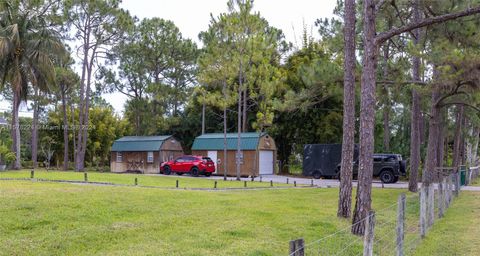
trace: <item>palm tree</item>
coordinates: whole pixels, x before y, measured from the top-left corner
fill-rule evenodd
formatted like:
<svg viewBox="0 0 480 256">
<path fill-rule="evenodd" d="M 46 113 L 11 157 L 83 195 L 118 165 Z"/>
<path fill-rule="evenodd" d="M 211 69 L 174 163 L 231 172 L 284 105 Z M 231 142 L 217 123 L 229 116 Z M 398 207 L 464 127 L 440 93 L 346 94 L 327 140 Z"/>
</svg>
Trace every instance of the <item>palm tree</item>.
<svg viewBox="0 0 480 256">
<path fill-rule="evenodd" d="M 0 3 L 0 73 L 2 76 L 0 79 L 0 86 L 10 85 L 13 96 L 12 119 L 12 130 L 13 150 L 17 156 L 14 165 L 15 169 L 21 169 L 20 144 L 19 109 L 21 101 L 27 100 L 29 86 L 35 87 L 43 91 L 48 91 L 48 85 L 54 84 L 55 78 L 55 74 L 52 59 L 54 55 L 63 53 L 63 46 L 54 25 L 45 19 L 52 17 L 58 1 L 25 1 L 5 0 Z"/>
</svg>

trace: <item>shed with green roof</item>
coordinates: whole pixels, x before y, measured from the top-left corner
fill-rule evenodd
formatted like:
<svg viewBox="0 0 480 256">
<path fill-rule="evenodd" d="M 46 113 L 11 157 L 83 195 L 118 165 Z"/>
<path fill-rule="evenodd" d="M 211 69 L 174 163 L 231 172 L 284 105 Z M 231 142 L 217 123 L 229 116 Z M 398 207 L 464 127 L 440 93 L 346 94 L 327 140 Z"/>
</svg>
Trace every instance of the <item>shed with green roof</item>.
<svg viewBox="0 0 480 256">
<path fill-rule="evenodd" d="M 225 171 L 230 176 L 236 176 L 237 145 L 239 141 L 241 151 L 239 159 L 241 168 L 240 176 L 251 176 L 270 175 L 275 173 L 275 166 L 277 149 L 274 140 L 266 133 L 260 133 L 251 132 L 240 134 L 240 139 L 238 139 L 238 133 L 228 133 L 224 135 L 223 133 L 214 133 L 204 134 L 195 138 L 192 148 L 192 154 L 197 155 L 209 156 L 216 164 L 216 174 L 223 175 Z M 224 156 L 226 154 L 226 160 Z"/>
<path fill-rule="evenodd" d="M 183 150 L 181 145 L 172 135 L 167 135 L 163 136 L 126 136 L 119 139 L 114 142 L 111 149 L 111 172 L 130 172 L 153 173 L 159 173 L 159 167 L 161 163 L 183 155 Z"/>
</svg>

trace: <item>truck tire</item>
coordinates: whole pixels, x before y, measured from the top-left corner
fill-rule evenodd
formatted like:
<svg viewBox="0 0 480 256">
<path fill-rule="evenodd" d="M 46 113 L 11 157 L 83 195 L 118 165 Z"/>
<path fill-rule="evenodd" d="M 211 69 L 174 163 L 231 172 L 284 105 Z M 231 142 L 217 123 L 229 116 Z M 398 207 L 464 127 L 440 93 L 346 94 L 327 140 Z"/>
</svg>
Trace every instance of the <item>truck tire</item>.
<svg viewBox="0 0 480 256">
<path fill-rule="evenodd" d="M 196 177 L 200 176 L 199 175 L 199 171 L 197 167 L 192 167 L 192 168 L 190 172 L 191 176 Z"/>
<path fill-rule="evenodd" d="M 388 184 L 390 183 L 394 183 L 395 181 L 395 176 L 391 170 L 383 170 L 380 174 L 379 176 L 381 181 Z"/>
<path fill-rule="evenodd" d="M 319 171 L 315 171 L 313 174 L 313 178 L 316 179 L 320 179 L 321 177 L 321 173 Z"/>
</svg>

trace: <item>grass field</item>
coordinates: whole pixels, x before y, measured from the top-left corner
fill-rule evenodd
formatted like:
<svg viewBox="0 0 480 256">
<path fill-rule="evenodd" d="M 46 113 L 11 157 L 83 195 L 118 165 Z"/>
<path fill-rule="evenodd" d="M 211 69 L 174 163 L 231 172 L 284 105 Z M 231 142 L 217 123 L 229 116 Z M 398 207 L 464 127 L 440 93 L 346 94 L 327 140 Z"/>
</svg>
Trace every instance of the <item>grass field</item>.
<svg viewBox="0 0 480 256">
<path fill-rule="evenodd" d="M 176 180 L 179 180 L 179 188 L 213 188 L 214 184 L 214 181 L 208 179 L 191 177 L 187 175 L 179 176 L 175 175 L 167 176 L 154 176 L 144 175 L 108 173 L 88 172 L 88 181 L 93 182 L 102 182 L 126 185 L 133 185 L 136 177 L 138 180 L 138 184 L 144 186 L 155 186 L 169 188 L 174 188 L 176 185 Z M 84 173 L 70 171 L 66 172 L 60 171 L 55 171 L 35 170 L 34 177 L 38 179 L 57 180 L 84 181 Z M 23 170 L 21 171 L 16 171 L 0 172 L 0 178 L 30 178 L 30 170 Z M 228 181 L 218 180 L 217 183 L 217 188 L 239 188 L 244 186 L 244 182 L 240 181 L 226 180 Z M 260 183 L 258 178 L 253 182 L 247 182 L 247 187 L 270 187 L 269 180 L 264 180 Z M 274 183 L 274 186 L 293 186 L 293 184 L 279 183 Z"/>
<path fill-rule="evenodd" d="M 461 195 L 453 203 L 446 213 L 444 218 L 437 221 L 434 225 L 418 248 L 415 255 L 421 256 L 424 255 L 437 255 L 441 256 L 460 255 L 479 255 L 480 241 L 480 192 L 474 192 L 462 191 Z"/>
<path fill-rule="evenodd" d="M 350 222 L 336 218 L 338 190 L 313 188 L 270 190 L 199 191 L 189 190 L 168 190 L 155 188 L 129 187 L 26 181 L 4 181 L 0 182 L 0 255 L 229 255 L 288 255 L 288 240 L 303 237 L 307 244 L 344 229 L 330 239 L 307 246 L 307 255 L 317 255 L 317 250 L 324 256 L 346 249 L 341 255 L 358 255 L 362 249 L 362 239 L 349 233 Z M 475 255 L 480 243 L 477 238 L 480 233 L 480 194 L 464 191 L 448 210 L 445 218 L 437 221 L 415 255 Z M 373 189 L 373 206 L 377 214 L 375 255 L 391 255 L 393 251 L 394 231 L 396 207 L 392 207 L 403 190 L 387 189 Z M 139 181 L 155 185 L 172 187 L 177 177 L 126 175 L 103 173 L 89 173 L 89 180 L 130 184 L 133 177 L 139 177 Z M 63 172 L 36 172 L 35 176 L 39 178 L 83 180 L 83 174 Z M 181 182 L 195 187 L 208 186 L 212 180 L 189 178 L 178 178 Z M 0 178 L 29 178 L 29 172 L 0 172 Z M 410 207 L 407 203 L 407 218 L 413 218 L 412 223 L 418 222 L 418 207 Z M 226 183 L 244 185 L 240 182 L 227 181 Z"/>
<path fill-rule="evenodd" d="M 0 254 L 5 255 L 121 255 L 286 255 L 288 251 L 288 240 L 304 237 L 307 243 L 332 233 L 350 225 L 348 221 L 337 219 L 335 210 L 337 202 L 338 190 L 313 188 L 301 189 L 230 191 L 207 191 L 167 190 L 151 188 L 102 186 L 60 183 L 21 181 L 0 181 L 0 196 L 1 200 L 0 215 Z M 386 189 L 374 191 L 374 207 L 380 209 L 391 205 L 401 191 L 397 190 Z M 355 238 L 347 231 L 341 238 L 349 241 Z M 351 248 L 356 254 L 361 248 L 361 243 Z M 340 246 L 334 243 L 326 246 Z M 171 177 L 156 177 L 162 179 Z"/>
</svg>

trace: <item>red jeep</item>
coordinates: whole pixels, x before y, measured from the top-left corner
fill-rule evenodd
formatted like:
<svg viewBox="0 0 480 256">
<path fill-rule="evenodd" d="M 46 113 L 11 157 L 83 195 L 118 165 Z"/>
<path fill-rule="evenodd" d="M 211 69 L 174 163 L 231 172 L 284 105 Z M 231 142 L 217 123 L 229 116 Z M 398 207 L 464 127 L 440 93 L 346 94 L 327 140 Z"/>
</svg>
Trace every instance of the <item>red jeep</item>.
<svg viewBox="0 0 480 256">
<path fill-rule="evenodd" d="M 215 165 L 213 161 L 208 157 L 187 155 L 186 156 L 182 156 L 175 159 L 167 162 L 163 162 L 160 167 L 160 171 L 164 174 L 169 175 L 173 172 L 178 175 L 182 175 L 185 173 L 189 173 L 193 176 L 198 176 L 199 174 L 203 174 L 208 177 L 215 171 Z"/>
</svg>

